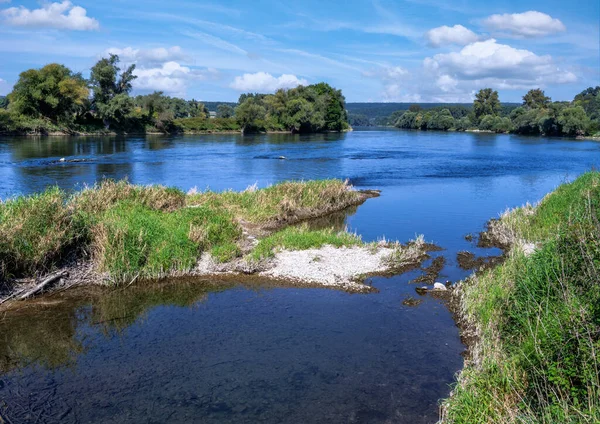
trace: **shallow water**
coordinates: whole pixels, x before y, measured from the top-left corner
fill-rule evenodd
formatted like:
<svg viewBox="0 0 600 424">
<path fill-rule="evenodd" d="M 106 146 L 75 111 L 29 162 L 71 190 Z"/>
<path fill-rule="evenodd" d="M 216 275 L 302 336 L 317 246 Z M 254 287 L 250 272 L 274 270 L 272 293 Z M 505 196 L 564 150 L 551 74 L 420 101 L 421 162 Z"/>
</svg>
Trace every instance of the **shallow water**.
<svg viewBox="0 0 600 424">
<path fill-rule="evenodd" d="M 418 270 L 401 276 L 369 279 L 379 293 L 353 295 L 333 290 L 271 287 L 260 284 L 242 285 L 237 281 L 217 282 L 189 281 L 132 288 L 103 294 L 96 291 L 64 293 L 36 300 L 33 304 L 0 317 L 0 415 L 19 422 L 436 422 L 439 399 L 447 396 L 454 373 L 461 368 L 463 347 L 452 319 L 442 302 L 427 295 L 417 308 L 401 304 L 407 296 L 418 297 L 409 281 L 421 274 Z M 346 217 L 335 216 L 330 224 L 346 225 L 367 240 L 382 238 L 406 240 L 419 234 L 447 249 L 438 253 L 448 259 L 439 281 L 457 280 L 469 274 L 456 266 L 456 253 L 461 250 L 494 255 L 497 251 L 478 249 L 463 236 L 480 231 L 486 221 L 508 207 L 536 201 L 562 182 L 600 163 L 600 144 L 595 142 L 482 134 L 410 132 L 390 130 L 372 130 L 341 134 L 301 136 L 275 135 L 247 137 L 232 135 L 130 138 L 0 138 L 0 197 L 35 192 L 52 183 L 68 189 L 106 177 L 127 177 L 134 183 L 159 183 L 183 188 L 242 189 L 257 182 L 260 187 L 286 179 L 348 178 L 356 187 L 382 189 L 382 197 L 369 200 Z M 84 162 L 58 162 L 62 157 Z"/>
</svg>

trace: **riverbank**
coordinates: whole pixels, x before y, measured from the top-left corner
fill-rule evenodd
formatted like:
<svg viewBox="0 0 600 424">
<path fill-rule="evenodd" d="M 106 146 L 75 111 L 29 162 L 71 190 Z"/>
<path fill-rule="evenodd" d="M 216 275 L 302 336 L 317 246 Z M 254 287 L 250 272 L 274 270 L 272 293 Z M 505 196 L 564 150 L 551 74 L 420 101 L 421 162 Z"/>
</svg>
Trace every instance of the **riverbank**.
<svg viewBox="0 0 600 424">
<path fill-rule="evenodd" d="M 474 422 L 600 422 L 600 362 L 598 356 L 600 349 L 600 250 L 600 173 L 590 171 L 571 183 L 562 185 L 535 206 L 529 205 L 504 213 L 501 218 L 490 223 L 488 233 L 494 239 L 509 248 L 505 263 L 477 274 L 459 284 L 452 294 L 458 305 L 458 322 L 469 345 L 468 357 L 451 396 L 442 406 L 443 422 L 453 423 Z"/>
<path fill-rule="evenodd" d="M 1 299 L 17 299 L 34 295 L 53 285 L 59 289 L 85 284 L 127 285 L 135 281 L 180 276 L 202 276 L 220 274 L 252 274 L 275 279 L 284 279 L 299 285 L 318 285 L 356 291 L 371 290 L 359 282 L 362 277 L 418 264 L 425 259 L 428 247 L 421 238 L 406 245 L 386 242 L 366 244 L 357 235 L 331 228 L 313 229 L 299 223 L 359 205 L 379 193 L 374 191 L 356 191 L 345 182 L 338 180 L 281 183 L 264 189 L 249 188 L 242 192 L 199 192 L 192 190 L 186 194 L 177 189 L 158 186 L 136 186 L 123 181 L 117 182 L 108 180 L 71 195 L 57 188 L 50 188 L 40 194 L 7 200 L 0 207 L 0 273 L 3 283 Z M 297 273 L 295 263 L 304 263 L 302 273 Z"/>
</svg>

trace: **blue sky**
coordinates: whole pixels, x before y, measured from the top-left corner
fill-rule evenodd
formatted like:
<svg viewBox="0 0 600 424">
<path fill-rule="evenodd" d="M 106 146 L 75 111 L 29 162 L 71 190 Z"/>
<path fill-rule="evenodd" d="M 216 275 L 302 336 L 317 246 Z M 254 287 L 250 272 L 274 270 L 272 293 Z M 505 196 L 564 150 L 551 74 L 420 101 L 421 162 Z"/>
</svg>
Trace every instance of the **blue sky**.
<svg viewBox="0 0 600 424">
<path fill-rule="evenodd" d="M 21 71 L 53 62 L 62 63 L 86 75 L 96 60 L 109 52 L 118 53 L 124 62 L 137 64 L 135 92 L 144 93 L 160 90 L 172 95 L 203 100 L 236 101 L 242 91 L 268 92 L 297 85 L 325 81 L 342 90 L 348 101 L 469 102 L 477 89 L 490 86 L 499 90 L 502 101 L 518 101 L 527 89 L 541 87 L 555 100 L 570 100 L 582 89 L 600 84 L 599 21 L 599 0 L 539 1 L 404 0 L 400 1 L 368 0 L 280 2 L 268 0 L 215 2 L 183 0 L 106 0 L 40 1 L 0 0 L 0 94 L 8 94 Z"/>
</svg>

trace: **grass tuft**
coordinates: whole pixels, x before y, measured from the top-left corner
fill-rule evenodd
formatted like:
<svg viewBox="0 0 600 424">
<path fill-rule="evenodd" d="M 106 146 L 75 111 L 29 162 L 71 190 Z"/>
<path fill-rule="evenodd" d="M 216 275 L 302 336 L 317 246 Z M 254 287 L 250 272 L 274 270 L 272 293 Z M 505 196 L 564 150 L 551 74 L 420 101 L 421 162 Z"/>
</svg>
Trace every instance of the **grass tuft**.
<svg viewBox="0 0 600 424">
<path fill-rule="evenodd" d="M 340 210 L 358 203 L 362 200 L 361 194 L 353 190 L 347 182 L 339 180 L 320 180 L 305 182 L 286 182 L 277 184 L 267 188 L 258 190 L 254 188 L 239 192 L 228 191 L 220 193 L 208 192 L 190 195 L 188 199 L 188 205 L 199 205 L 204 204 L 229 210 L 235 215 L 250 223 L 275 226 L 292 223 Z"/>
<path fill-rule="evenodd" d="M 70 245 L 75 236 L 74 229 L 70 224 L 69 214 L 65 205 L 66 197 L 65 193 L 56 187 L 51 187 L 42 193 L 8 200 L 0 204 L 0 278 L 4 279 L 25 274 L 33 275 L 42 273 L 52 268 L 55 263 Z"/>
<path fill-rule="evenodd" d="M 260 240 L 258 244 L 248 256 L 249 261 L 260 261 L 260 260 L 273 257 L 277 251 L 284 250 L 306 250 L 315 248 L 319 248 L 325 245 L 329 245 L 337 247 L 344 247 L 359 246 L 364 244 L 359 236 L 346 232 L 339 232 L 332 229 L 310 230 L 307 225 L 300 225 L 286 228 Z"/>
</svg>

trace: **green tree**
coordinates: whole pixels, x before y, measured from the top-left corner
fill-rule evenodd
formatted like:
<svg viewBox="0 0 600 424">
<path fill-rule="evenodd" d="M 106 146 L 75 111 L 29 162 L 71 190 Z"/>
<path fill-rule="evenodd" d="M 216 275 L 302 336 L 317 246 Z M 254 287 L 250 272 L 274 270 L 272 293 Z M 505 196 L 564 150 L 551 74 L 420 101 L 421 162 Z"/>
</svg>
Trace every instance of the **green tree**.
<svg viewBox="0 0 600 424">
<path fill-rule="evenodd" d="M 427 129 L 446 131 L 454 127 L 455 125 L 455 121 L 451 113 L 448 109 L 442 109 L 441 111 L 432 113 L 432 114 L 427 123 Z"/>
<path fill-rule="evenodd" d="M 492 131 L 494 128 L 495 122 L 495 118 L 497 118 L 493 115 L 486 115 L 481 118 L 479 125 L 479 129 L 481 130 L 488 131 Z"/>
<path fill-rule="evenodd" d="M 86 83 L 80 74 L 76 74 L 66 67 L 59 64 L 49 64 L 40 69 L 31 69 L 21 73 L 18 81 L 9 95 L 10 109 L 14 114 L 37 118 L 45 118 L 55 123 L 69 124 L 73 122 L 77 114 L 81 112 L 88 99 L 89 93 Z"/>
<path fill-rule="evenodd" d="M 262 129 L 264 121 L 266 117 L 266 109 L 256 98 L 250 97 L 244 100 L 235 110 L 235 116 L 236 120 L 242 129 L 242 132 L 245 133 Z"/>
<path fill-rule="evenodd" d="M 219 118 L 230 118 L 234 116 L 234 109 L 232 106 L 225 104 L 221 104 L 217 106 L 217 112 L 216 116 Z"/>
<path fill-rule="evenodd" d="M 415 113 L 421 112 L 422 108 L 420 105 L 416 104 L 411 104 L 408 109 L 408 111 Z"/>
<path fill-rule="evenodd" d="M 104 121 L 106 126 L 113 124 L 122 124 L 126 116 L 130 113 L 134 106 L 133 100 L 128 95 L 132 88 L 132 82 L 137 78 L 133 73 L 136 65 L 132 65 L 120 74 L 121 70 L 118 65 L 120 60 L 118 56 L 111 54 L 108 58 L 104 58 L 98 61 L 91 70 L 90 82 L 93 93 L 93 108 L 99 117 Z"/>
<path fill-rule="evenodd" d="M 546 96 L 543 90 L 539 89 L 533 89 L 528 91 L 524 97 L 523 95 L 523 106 L 527 108 L 532 109 L 546 108 L 551 102 L 551 98 Z"/>
<path fill-rule="evenodd" d="M 486 115 L 490 115 L 495 116 L 501 114 L 502 108 L 499 98 L 498 92 L 490 88 L 486 88 L 480 90 L 476 95 L 474 100 L 473 109 L 476 119 L 479 120 Z"/>
<path fill-rule="evenodd" d="M 417 119 L 418 113 L 409 111 L 406 111 L 400 118 L 396 124 L 397 127 L 405 129 L 415 129 L 418 127 L 417 123 Z"/>
<path fill-rule="evenodd" d="M 333 131 L 340 131 L 346 128 L 348 119 L 345 107 L 345 99 L 340 90 L 336 90 L 328 84 L 323 82 L 308 87 L 314 90 L 324 104 L 324 130 Z"/>
<path fill-rule="evenodd" d="M 9 102 L 7 97 L 5 96 L 0 96 L 0 109 L 7 109 L 8 107 Z"/>
<path fill-rule="evenodd" d="M 574 107 L 570 107 L 563 109 L 558 119 L 560 125 L 564 134 L 572 136 L 580 136 L 584 135 L 590 123 L 590 121 L 582 106 L 576 106 Z"/>
<path fill-rule="evenodd" d="M 466 116 L 461 118 L 456 121 L 456 130 L 459 131 L 466 131 L 473 127 L 472 126 L 471 120 L 467 117 Z"/>
<path fill-rule="evenodd" d="M 523 107 L 518 107 L 511 112 L 510 118 L 513 124 L 515 133 L 529 135 L 539 135 L 541 132 L 540 125 L 540 121 L 543 117 L 546 111 L 538 109 L 527 109 Z"/>
</svg>

